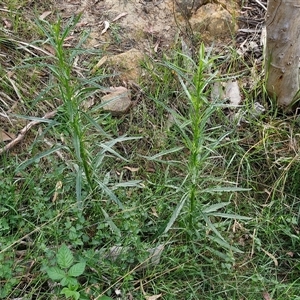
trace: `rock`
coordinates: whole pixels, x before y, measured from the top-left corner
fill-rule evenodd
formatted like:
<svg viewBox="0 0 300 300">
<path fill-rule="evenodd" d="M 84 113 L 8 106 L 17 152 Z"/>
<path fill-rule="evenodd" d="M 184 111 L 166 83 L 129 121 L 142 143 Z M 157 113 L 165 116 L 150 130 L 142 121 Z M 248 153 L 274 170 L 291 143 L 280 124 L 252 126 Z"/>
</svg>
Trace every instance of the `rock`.
<svg viewBox="0 0 300 300">
<path fill-rule="evenodd" d="M 225 38 L 232 38 L 233 34 L 237 29 L 237 25 L 234 18 L 228 10 L 223 8 L 223 5 L 209 3 L 202 6 L 195 12 L 190 19 L 190 23 L 194 33 L 200 33 L 202 38 L 204 42 L 209 43 L 219 39 L 224 41 Z"/>
<path fill-rule="evenodd" d="M 131 96 L 130 90 L 124 87 L 119 86 L 121 87 L 111 87 L 109 91 L 109 94 L 106 95 L 101 98 L 101 103 L 103 103 L 103 109 L 106 111 L 110 112 L 112 115 L 117 116 L 122 115 L 127 113 L 132 105 Z"/>
<path fill-rule="evenodd" d="M 106 61 L 109 65 L 114 67 L 117 71 L 121 72 L 120 79 L 124 81 L 132 81 L 137 82 L 141 72 L 140 63 L 143 58 L 144 58 L 144 54 L 140 51 L 136 49 L 132 49 L 128 51 L 111 57 Z"/>
</svg>

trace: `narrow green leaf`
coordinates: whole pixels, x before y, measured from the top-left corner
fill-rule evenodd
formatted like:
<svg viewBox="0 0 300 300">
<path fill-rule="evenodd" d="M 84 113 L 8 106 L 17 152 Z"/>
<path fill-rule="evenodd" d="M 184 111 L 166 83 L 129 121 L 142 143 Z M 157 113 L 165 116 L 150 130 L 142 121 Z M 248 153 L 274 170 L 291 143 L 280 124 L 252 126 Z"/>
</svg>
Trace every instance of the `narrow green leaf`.
<svg viewBox="0 0 300 300">
<path fill-rule="evenodd" d="M 128 160 L 122 156 L 117 152 L 114 150 L 109 146 L 105 143 L 101 143 L 99 146 L 103 149 L 104 152 L 109 152 L 113 155 L 127 162 L 128 162 Z"/>
<path fill-rule="evenodd" d="M 82 208 L 83 204 L 82 206 L 82 168 L 80 167 L 79 166 L 76 175 L 76 197 L 77 203 L 79 208 Z"/>
<path fill-rule="evenodd" d="M 126 182 L 121 182 L 114 185 L 112 189 L 122 188 L 127 187 L 136 187 L 141 188 L 143 187 L 142 182 L 142 180 L 130 180 Z"/>
<path fill-rule="evenodd" d="M 57 255 L 56 254 L 57 260 L 57 262 L 60 267 L 64 269 L 69 268 L 73 263 L 73 255 L 70 249 L 64 244 L 59 248 Z"/>
<path fill-rule="evenodd" d="M 110 217 L 107 213 L 102 207 L 101 209 L 103 214 L 105 218 L 105 219 L 113 232 L 118 236 L 121 237 L 121 232 L 119 228 L 118 228 Z"/>
<path fill-rule="evenodd" d="M 51 125 L 55 125 L 59 123 L 52 119 L 41 118 L 39 117 L 29 116 L 25 116 L 16 114 L 12 114 L 12 116 L 13 116 L 24 119 L 32 121 L 36 121 L 40 123 L 51 123 Z"/>
<path fill-rule="evenodd" d="M 183 147 L 176 147 L 171 149 L 165 150 L 152 156 L 140 156 L 146 158 L 149 160 L 156 160 L 161 157 L 168 154 L 180 151 L 181 150 L 185 148 Z"/>
<path fill-rule="evenodd" d="M 84 116 L 90 123 L 95 128 L 104 136 L 108 138 L 111 138 L 111 136 L 107 133 L 105 131 L 96 121 L 87 114 L 85 114 L 84 112 L 82 113 Z"/>
<path fill-rule="evenodd" d="M 69 269 L 67 273 L 68 273 L 68 275 L 73 277 L 77 277 L 83 274 L 85 269 L 86 264 L 84 263 L 86 262 L 80 262 L 75 264 Z"/>
<path fill-rule="evenodd" d="M 46 271 L 50 279 L 55 280 L 53 281 L 58 281 L 62 279 L 66 276 L 66 273 L 64 271 L 57 267 L 51 267 L 46 270 Z"/>
<path fill-rule="evenodd" d="M 104 192 L 105 193 L 109 196 L 112 201 L 114 202 L 122 209 L 124 208 L 123 204 L 121 202 L 117 197 L 104 183 L 99 180 L 96 179 L 96 181 L 99 185 L 100 187 Z"/>
<path fill-rule="evenodd" d="M 124 142 L 126 141 L 140 139 L 141 137 L 139 136 L 135 137 L 131 137 L 121 136 L 119 137 L 114 139 L 103 143 L 98 144 L 102 149 L 97 155 L 95 162 L 95 168 L 98 168 L 102 162 L 103 159 L 106 152 L 109 152 L 114 155 L 118 157 L 123 160 L 127 161 L 126 158 L 123 157 L 111 148 L 114 146 L 114 145 L 120 142 Z"/>
<path fill-rule="evenodd" d="M 231 187 L 221 187 L 209 188 L 201 190 L 201 193 L 211 193 L 220 192 L 218 193 L 227 192 L 238 192 L 245 191 L 249 191 L 252 189 L 246 188 L 233 187 L 235 186 Z"/>
<path fill-rule="evenodd" d="M 220 203 L 214 204 L 206 208 L 201 212 L 205 213 L 209 213 L 214 212 L 230 204 L 230 202 L 222 202 Z"/>
<path fill-rule="evenodd" d="M 172 215 L 163 232 L 163 234 L 169 231 L 169 230 L 172 226 L 176 220 L 182 209 L 185 203 L 188 198 L 188 193 L 185 193 L 175 209 Z"/>
<path fill-rule="evenodd" d="M 209 235 L 208 238 L 220 245 L 222 247 L 234 252 L 239 253 L 244 253 L 244 252 L 235 247 L 231 245 L 227 242 L 223 240 L 218 238 L 219 237 L 214 237 Z"/>
<path fill-rule="evenodd" d="M 56 146 L 44 152 L 40 153 L 34 157 L 24 162 L 20 165 L 17 167 L 16 172 L 22 171 L 23 170 L 30 165 L 44 157 L 48 156 L 53 153 L 65 147 L 61 145 L 57 146 Z"/>
<path fill-rule="evenodd" d="M 222 236 L 221 234 L 210 220 L 205 213 L 204 215 L 203 213 L 203 217 L 207 225 L 221 240 L 225 241 L 225 240 Z"/>
<path fill-rule="evenodd" d="M 222 213 L 221 213 L 216 212 L 212 213 L 207 214 L 213 216 L 218 216 L 224 218 L 230 219 L 245 220 L 251 220 L 252 218 L 250 217 L 242 216 L 234 214 Z"/>
<path fill-rule="evenodd" d="M 208 246 L 205 247 L 205 248 L 212 253 L 218 257 L 222 259 L 227 262 L 231 263 L 234 262 L 234 259 L 227 254 L 226 253 L 222 253 L 222 252 Z"/>
</svg>

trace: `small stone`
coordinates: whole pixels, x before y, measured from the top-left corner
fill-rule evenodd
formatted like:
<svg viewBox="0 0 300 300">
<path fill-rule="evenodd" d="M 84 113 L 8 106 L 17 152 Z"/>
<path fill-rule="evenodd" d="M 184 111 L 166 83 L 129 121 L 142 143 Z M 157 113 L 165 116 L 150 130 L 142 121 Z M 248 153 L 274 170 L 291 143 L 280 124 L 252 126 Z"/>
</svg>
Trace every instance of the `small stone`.
<svg viewBox="0 0 300 300">
<path fill-rule="evenodd" d="M 106 111 L 110 112 L 113 116 L 117 116 L 122 115 L 127 113 L 132 105 L 131 96 L 131 91 L 126 88 L 121 86 L 119 87 L 111 87 L 110 90 L 109 94 L 106 95 L 101 98 L 101 102 L 103 105 L 103 109 Z"/>
<path fill-rule="evenodd" d="M 119 71 L 121 73 L 119 76 L 122 81 L 132 81 L 137 82 L 140 76 L 141 72 L 140 64 L 143 59 L 144 59 L 145 55 L 140 51 L 136 49 L 132 49 L 130 50 L 125 52 L 111 57 L 107 60 L 108 65 L 113 66 L 115 70 Z"/>
</svg>

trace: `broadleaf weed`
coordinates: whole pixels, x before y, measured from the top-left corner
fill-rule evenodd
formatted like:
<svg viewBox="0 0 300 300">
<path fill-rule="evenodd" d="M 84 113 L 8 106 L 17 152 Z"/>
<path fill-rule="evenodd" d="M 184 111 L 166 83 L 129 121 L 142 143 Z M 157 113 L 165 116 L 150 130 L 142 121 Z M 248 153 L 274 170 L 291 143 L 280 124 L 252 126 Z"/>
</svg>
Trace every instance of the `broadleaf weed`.
<svg viewBox="0 0 300 300">
<path fill-rule="evenodd" d="M 80 286 L 77 278 L 83 274 L 85 269 L 85 262 L 80 262 L 73 265 L 74 259 L 73 254 L 69 248 L 64 244 L 58 249 L 56 257 L 57 266 L 46 266 L 45 270 L 50 279 L 54 281 L 59 281 L 61 286 L 63 287 L 60 293 L 65 295 L 67 298 L 71 298 L 77 300 L 80 298 L 80 294 L 77 290 Z"/>
</svg>

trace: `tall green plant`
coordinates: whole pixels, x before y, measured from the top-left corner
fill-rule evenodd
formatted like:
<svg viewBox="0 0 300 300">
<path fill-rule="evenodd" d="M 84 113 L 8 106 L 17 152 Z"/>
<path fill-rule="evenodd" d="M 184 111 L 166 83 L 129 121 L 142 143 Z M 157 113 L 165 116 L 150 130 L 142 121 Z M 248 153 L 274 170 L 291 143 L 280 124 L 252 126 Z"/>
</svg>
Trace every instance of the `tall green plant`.
<svg viewBox="0 0 300 300">
<path fill-rule="evenodd" d="M 222 174 L 218 177 L 211 178 L 205 175 L 211 171 L 212 164 L 208 163 L 211 158 L 212 154 L 216 153 L 218 148 L 222 147 L 222 143 L 228 134 L 223 132 L 221 136 L 215 137 L 212 133 L 220 128 L 220 125 L 211 129 L 210 120 L 214 114 L 220 107 L 224 107 L 224 104 L 207 100 L 210 89 L 210 85 L 217 79 L 217 73 L 212 73 L 215 61 L 217 57 L 210 57 L 210 53 L 206 54 L 203 43 L 199 50 L 199 58 L 196 64 L 191 58 L 185 56 L 184 59 L 189 59 L 189 65 L 194 67 L 191 71 L 192 75 L 189 75 L 187 71 L 175 65 L 167 63 L 168 67 L 173 69 L 176 73 L 189 103 L 189 113 L 187 117 L 178 114 L 172 110 L 166 107 L 172 114 L 182 136 L 184 142 L 189 151 L 189 155 L 187 171 L 187 176 L 182 187 L 184 193 L 163 231 L 165 233 L 170 229 L 178 217 L 185 204 L 188 203 L 188 220 L 189 232 L 194 232 L 196 224 L 200 216 L 215 235 L 211 239 L 218 243 L 223 247 L 232 249 L 222 236 L 221 234 L 210 220 L 210 216 L 217 216 L 223 218 L 244 219 L 248 218 L 232 214 L 228 214 L 219 212 L 220 209 L 224 209 L 231 202 L 224 202 L 208 204 L 208 195 L 224 193 L 229 193 L 246 190 L 233 185 L 227 186 L 218 186 L 222 180 Z M 217 186 L 211 186 L 212 182 L 217 182 Z"/>
<path fill-rule="evenodd" d="M 97 76 L 90 77 L 88 72 L 83 77 L 74 66 L 75 59 L 82 53 L 86 54 L 90 51 L 81 47 L 89 35 L 85 32 L 75 47 L 66 48 L 65 45 L 67 38 L 74 29 L 80 18 L 80 15 L 70 19 L 67 23 L 63 25 L 60 17 L 53 25 L 46 21 L 38 21 L 38 26 L 47 38 L 46 42 L 55 50 L 55 56 L 40 57 L 27 60 L 26 68 L 41 67 L 49 71 L 52 78 L 46 90 L 42 92 L 38 100 L 43 101 L 43 95 L 52 93 L 52 97 L 56 97 L 61 100 L 62 104 L 57 108 L 57 123 L 51 123 L 48 127 L 59 127 L 60 131 L 64 133 L 67 147 L 57 146 L 38 155 L 21 164 L 18 169 L 18 172 L 32 163 L 61 149 L 68 151 L 72 159 L 67 163 L 76 175 L 76 198 L 80 208 L 83 204 L 83 193 L 95 192 L 99 189 L 105 193 L 121 208 L 123 207 L 121 202 L 112 191 L 99 177 L 98 171 L 103 162 L 104 157 L 108 154 L 127 160 L 113 149 L 115 144 L 137 138 L 121 136 L 114 139 L 101 127 L 101 122 L 108 123 L 106 119 L 108 115 L 101 114 L 101 109 L 104 104 L 100 104 L 86 112 L 82 110 L 83 102 L 96 92 L 103 88 L 100 84 L 104 76 Z M 97 147 L 97 154 L 94 153 L 94 147 Z M 96 141 L 90 141 L 93 137 Z M 107 138 L 107 142 L 102 140 Z M 98 116 L 96 119 L 94 115 Z"/>
<path fill-rule="evenodd" d="M 66 39 L 77 23 L 80 17 L 80 15 L 73 19 L 71 19 L 63 29 L 60 17 L 55 24 L 51 25 L 45 22 L 46 26 L 40 26 L 40 27 L 46 35 L 50 44 L 55 50 L 55 63 L 47 65 L 56 79 L 60 97 L 63 103 L 59 110 L 65 122 L 66 128 L 70 137 L 72 138 L 73 148 L 72 152 L 78 165 L 77 172 L 76 188 L 77 194 L 77 199 L 81 200 L 81 188 L 78 186 L 81 184 L 82 180 L 81 174 L 84 173 L 86 179 L 89 187 L 93 189 L 92 174 L 92 170 L 89 155 L 85 141 L 85 133 L 80 106 L 83 100 L 86 99 L 90 91 L 90 88 L 83 86 L 79 79 L 72 74 L 73 70 L 73 64 L 75 57 L 78 53 L 79 47 L 83 42 L 85 37 L 80 42 L 75 49 L 71 51 L 67 51 L 64 45 Z"/>
</svg>

